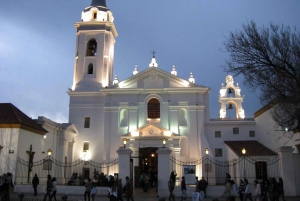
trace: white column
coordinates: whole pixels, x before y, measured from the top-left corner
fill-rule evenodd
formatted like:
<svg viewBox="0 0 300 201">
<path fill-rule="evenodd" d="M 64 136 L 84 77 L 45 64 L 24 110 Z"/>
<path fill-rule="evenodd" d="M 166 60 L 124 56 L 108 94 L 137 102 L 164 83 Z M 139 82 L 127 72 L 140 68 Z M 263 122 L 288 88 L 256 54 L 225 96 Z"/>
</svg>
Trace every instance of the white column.
<svg viewBox="0 0 300 201">
<path fill-rule="evenodd" d="M 157 192 L 159 197 L 164 197 L 169 195 L 168 186 L 168 182 L 170 177 L 171 169 L 170 155 L 172 151 L 168 148 L 159 148 L 156 152 L 158 155 L 158 172 L 157 176 L 158 186 L 158 190 Z"/>
<path fill-rule="evenodd" d="M 130 156 L 132 153 L 131 149 L 127 148 L 119 148 L 121 149 L 117 150 L 119 161 L 119 178 L 121 178 L 123 182 L 124 181 L 126 176 L 130 177 Z"/>
<path fill-rule="evenodd" d="M 283 178 L 284 188 L 284 192 L 286 196 L 296 196 L 296 186 L 294 165 L 293 154 L 293 150 L 295 149 L 290 146 L 283 146 L 278 150 L 277 151 L 278 153 L 280 158 L 281 174 L 282 180 Z"/>
<path fill-rule="evenodd" d="M 181 148 L 173 148 L 174 152 L 174 154 L 176 161 L 180 161 L 180 152 Z M 176 170 L 177 176 L 178 177 L 180 178 L 182 175 L 181 166 L 176 164 L 175 162 L 174 166 L 175 164 L 175 169 L 173 170 Z"/>
</svg>

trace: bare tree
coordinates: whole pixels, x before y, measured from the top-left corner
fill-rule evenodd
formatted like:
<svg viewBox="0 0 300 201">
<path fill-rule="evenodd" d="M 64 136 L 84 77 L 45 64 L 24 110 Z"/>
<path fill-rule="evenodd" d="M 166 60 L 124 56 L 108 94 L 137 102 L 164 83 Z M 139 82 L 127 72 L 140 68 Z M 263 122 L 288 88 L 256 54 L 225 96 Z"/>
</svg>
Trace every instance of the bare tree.
<svg viewBox="0 0 300 201">
<path fill-rule="evenodd" d="M 244 79 L 245 86 L 253 90 L 260 89 L 260 100 L 263 105 L 272 104 L 272 108 L 270 114 L 274 121 L 280 126 L 285 127 L 294 132 L 300 131 L 300 34 L 297 30 L 293 30 L 288 26 L 280 26 L 270 23 L 269 27 L 257 27 L 256 23 L 252 21 L 243 25 L 242 31 L 231 32 L 229 37 L 224 44 L 226 49 L 229 53 L 230 57 L 225 68 L 226 72 L 231 73 L 235 76 L 242 75 Z"/>
</svg>

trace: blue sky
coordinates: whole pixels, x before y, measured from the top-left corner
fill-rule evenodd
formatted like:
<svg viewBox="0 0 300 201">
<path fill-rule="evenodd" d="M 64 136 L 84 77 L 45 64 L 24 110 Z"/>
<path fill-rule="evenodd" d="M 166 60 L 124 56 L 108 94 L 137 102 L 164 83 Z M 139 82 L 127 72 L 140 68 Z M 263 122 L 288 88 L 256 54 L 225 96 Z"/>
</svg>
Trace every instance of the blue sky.
<svg viewBox="0 0 300 201">
<path fill-rule="evenodd" d="M 187 79 L 192 71 L 197 84 L 211 87 L 210 98 L 211 118 L 217 118 L 219 111 L 218 97 L 221 84 L 225 82 L 226 73 L 222 72 L 228 55 L 224 50 L 224 42 L 230 31 L 241 30 L 242 24 L 253 20 L 260 26 L 267 26 L 271 22 L 300 28 L 300 0 L 283 0 L 191 0 L 184 1 L 174 0 L 146 0 L 142 1 L 134 0 L 107 0 L 107 6 L 113 13 L 117 30 L 119 35 L 116 39 L 115 52 L 114 74 L 118 74 L 120 81 L 130 77 L 135 65 L 142 71 L 146 69 L 151 60 L 151 52 L 155 49 L 158 66 L 169 73 L 175 64 L 178 76 Z M 0 2 L 0 102 L 11 102 L 30 117 L 44 116 L 59 122 L 67 122 L 69 98 L 66 92 L 71 87 L 72 83 L 75 49 L 75 32 L 74 23 L 81 20 L 81 10 L 90 5 L 91 0 L 11 0 Z M 243 106 L 247 118 L 252 118 L 254 112 L 258 110 L 261 106 L 258 100 L 258 93 L 247 90 L 243 85 L 243 77 L 239 77 L 234 79 L 242 89 L 241 94 L 245 96 Z"/>
</svg>

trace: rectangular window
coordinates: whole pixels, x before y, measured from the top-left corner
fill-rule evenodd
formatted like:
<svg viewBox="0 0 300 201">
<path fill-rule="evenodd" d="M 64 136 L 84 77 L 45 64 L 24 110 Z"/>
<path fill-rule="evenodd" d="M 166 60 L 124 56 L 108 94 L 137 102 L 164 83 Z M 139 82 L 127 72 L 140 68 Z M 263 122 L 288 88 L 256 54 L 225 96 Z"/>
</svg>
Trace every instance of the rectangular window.
<svg viewBox="0 0 300 201">
<path fill-rule="evenodd" d="M 233 128 L 233 134 L 239 134 L 239 128 Z"/>
<path fill-rule="evenodd" d="M 48 159 L 43 159 L 43 170 L 52 170 L 52 160 L 47 158 Z"/>
<path fill-rule="evenodd" d="M 221 138 L 221 131 L 215 131 L 215 138 Z"/>
<path fill-rule="evenodd" d="M 83 142 L 83 150 L 89 150 L 89 142 Z"/>
<path fill-rule="evenodd" d="M 222 149 L 215 149 L 215 157 L 222 157 Z"/>
<path fill-rule="evenodd" d="M 249 137 L 255 137 L 255 131 L 249 131 Z"/>
<path fill-rule="evenodd" d="M 262 179 L 267 178 L 267 163 L 265 162 L 255 162 L 256 178 L 257 179 Z"/>
<path fill-rule="evenodd" d="M 90 117 L 85 117 L 84 120 L 84 128 L 90 128 Z"/>
</svg>

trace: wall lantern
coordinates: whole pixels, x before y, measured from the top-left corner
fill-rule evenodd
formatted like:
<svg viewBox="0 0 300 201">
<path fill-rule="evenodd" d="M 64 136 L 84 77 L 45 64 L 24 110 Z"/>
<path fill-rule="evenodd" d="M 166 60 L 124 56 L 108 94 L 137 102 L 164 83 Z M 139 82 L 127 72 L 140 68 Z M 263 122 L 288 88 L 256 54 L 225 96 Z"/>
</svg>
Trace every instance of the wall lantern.
<svg viewBox="0 0 300 201">
<path fill-rule="evenodd" d="M 205 154 L 208 155 L 209 153 L 209 149 L 207 147 L 205 150 Z"/>
<path fill-rule="evenodd" d="M 244 147 L 242 150 L 242 154 L 245 155 L 246 153 L 246 149 Z"/>
<path fill-rule="evenodd" d="M 123 148 L 126 148 L 127 140 L 125 137 L 123 140 L 123 146 L 124 144 Z"/>
<path fill-rule="evenodd" d="M 164 137 L 162 141 L 163 142 L 163 146 L 165 149 L 166 140 Z"/>
<path fill-rule="evenodd" d="M 52 152 L 51 148 L 50 150 L 49 148 L 47 152 L 49 157 L 50 155 L 51 157 Z"/>
</svg>

